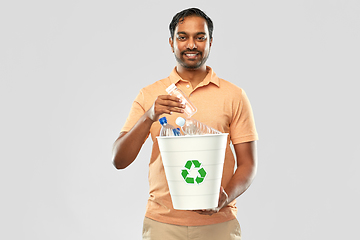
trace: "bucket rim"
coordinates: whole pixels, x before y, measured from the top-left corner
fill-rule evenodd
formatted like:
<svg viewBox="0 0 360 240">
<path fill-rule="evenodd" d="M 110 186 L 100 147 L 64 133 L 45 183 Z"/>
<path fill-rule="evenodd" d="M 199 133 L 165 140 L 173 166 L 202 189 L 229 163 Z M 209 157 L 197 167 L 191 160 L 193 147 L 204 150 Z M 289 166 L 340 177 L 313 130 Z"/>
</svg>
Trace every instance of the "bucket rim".
<svg viewBox="0 0 360 240">
<path fill-rule="evenodd" d="M 226 136 L 230 133 L 222 133 L 218 134 L 212 134 L 196 135 L 191 135 L 175 136 L 157 136 L 155 137 L 159 139 L 163 139 L 167 138 L 165 139 L 176 138 L 186 138 L 203 137 L 207 137 L 222 136 Z"/>
</svg>

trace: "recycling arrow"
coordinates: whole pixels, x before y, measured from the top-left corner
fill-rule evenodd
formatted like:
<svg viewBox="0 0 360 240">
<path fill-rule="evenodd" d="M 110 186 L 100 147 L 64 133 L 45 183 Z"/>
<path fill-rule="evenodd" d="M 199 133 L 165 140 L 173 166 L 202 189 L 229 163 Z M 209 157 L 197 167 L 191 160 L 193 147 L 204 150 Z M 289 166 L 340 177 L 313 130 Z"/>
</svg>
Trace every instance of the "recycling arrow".
<svg viewBox="0 0 360 240">
<path fill-rule="evenodd" d="M 202 166 L 201 168 L 201 163 L 197 160 L 189 160 L 185 163 L 184 167 L 185 168 L 181 170 L 181 174 L 186 183 L 191 184 L 195 184 L 195 181 L 198 185 L 199 184 L 203 182 L 205 177 L 207 174 L 204 168 Z M 190 175 L 189 170 L 193 169 L 197 169 L 197 176 L 188 176 Z"/>
<path fill-rule="evenodd" d="M 187 170 L 182 170 L 181 176 L 182 175 L 185 180 L 188 174 L 189 174 Z"/>
</svg>

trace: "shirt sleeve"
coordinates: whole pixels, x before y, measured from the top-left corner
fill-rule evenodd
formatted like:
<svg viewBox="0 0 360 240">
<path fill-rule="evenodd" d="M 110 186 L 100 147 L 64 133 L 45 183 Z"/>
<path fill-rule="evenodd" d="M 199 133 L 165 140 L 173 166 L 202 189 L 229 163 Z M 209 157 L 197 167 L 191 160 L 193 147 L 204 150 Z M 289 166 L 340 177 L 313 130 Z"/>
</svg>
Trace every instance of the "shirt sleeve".
<svg viewBox="0 0 360 240">
<path fill-rule="evenodd" d="M 253 141 L 258 140 L 258 135 L 256 130 L 254 118 L 252 109 L 248 98 L 244 90 L 241 90 L 240 101 L 233 104 L 233 117 L 230 126 L 230 137 L 233 144 L 237 144 L 240 143 Z"/>
<path fill-rule="evenodd" d="M 136 123 L 145 112 L 145 110 L 143 106 L 144 98 L 143 93 L 141 90 L 140 92 L 135 99 L 133 103 L 126 121 L 121 130 L 121 132 L 128 132 Z"/>
</svg>

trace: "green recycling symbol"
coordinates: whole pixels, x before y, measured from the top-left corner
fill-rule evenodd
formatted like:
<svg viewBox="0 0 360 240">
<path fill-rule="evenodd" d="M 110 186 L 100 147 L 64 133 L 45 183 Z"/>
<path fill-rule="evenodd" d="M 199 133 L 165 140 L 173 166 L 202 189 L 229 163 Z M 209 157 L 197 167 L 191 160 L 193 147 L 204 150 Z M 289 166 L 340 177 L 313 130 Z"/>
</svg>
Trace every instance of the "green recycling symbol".
<svg viewBox="0 0 360 240">
<path fill-rule="evenodd" d="M 186 183 L 190 184 L 194 184 L 195 182 L 198 184 L 200 184 L 204 179 L 206 175 L 206 171 L 201 167 L 201 163 L 197 160 L 188 160 L 185 165 L 185 169 L 182 170 L 181 174 L 184 179 Z M 190 171 L 193 166 L 195 170 L 196 168 L 197 170 L 198 174 L 195 178 L 191 176 L 189 176 L 189 169 Z"/>
</svg>

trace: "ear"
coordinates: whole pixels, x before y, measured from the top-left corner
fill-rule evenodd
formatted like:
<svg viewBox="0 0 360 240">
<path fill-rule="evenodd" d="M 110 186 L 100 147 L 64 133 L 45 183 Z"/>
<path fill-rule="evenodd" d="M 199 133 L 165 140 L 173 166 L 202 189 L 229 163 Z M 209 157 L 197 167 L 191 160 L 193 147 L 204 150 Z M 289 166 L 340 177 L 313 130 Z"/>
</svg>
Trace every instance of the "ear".
<svg viewBox="0 0 360 240">
<path fill-rule="evenodd" d="M 171 47 L 173 54 L 174 52 L 173 41 L 171 37 L 169 37 L 169 43 Z"/>
<path fill-rule="evenodd" d="M 213 38 L 211 38 L 210 43 L 210 48 L 212 46 Z"/>
</svg>

